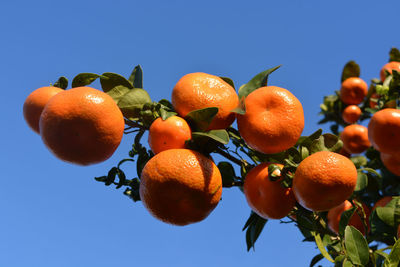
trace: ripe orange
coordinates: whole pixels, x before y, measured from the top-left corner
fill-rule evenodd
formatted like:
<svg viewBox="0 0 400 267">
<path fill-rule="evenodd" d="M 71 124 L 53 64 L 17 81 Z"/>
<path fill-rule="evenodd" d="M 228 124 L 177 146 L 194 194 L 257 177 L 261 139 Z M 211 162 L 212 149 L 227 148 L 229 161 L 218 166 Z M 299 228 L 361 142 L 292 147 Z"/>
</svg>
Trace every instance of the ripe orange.
<svg viewBox="0 0 400 267">
<path fill-rule="evenodd" d="M 351 209 L 353 207 L 351 203 L 347 200 L 346 200 L 339 205 L 329 210 L 327 215 L 328 223 L 329 228 L 333 231 L 338 234 L 339 232 L 339 225 L 342 213 L 347 210 Z M 357 212 L 361 212 L 362 213 L 361 209 L 358 207 L 358 211 L 356 211 L 350 219 L 348 225 L 352 226 L 359 230 L 359 231 L 365 235 L 366 232 L 362 218 L 359 216 Z M 370 209 L 363 203 L 362 202 L 363 209 L 366 217 L 366 221 L 368 229 L 369 231 L 369 221 Z"/>
<path fill-rule="evenodd" d="M 361 109 L 356 105 L 349 105 L 343 110 L 342 115 L 343 120 L 347 123 L 350 124 L 357 122 L 360 117 L 362 113 Z"/>
<path fill-rule="evenodd" d="M 395 154 L 389 154 L 381 153 L 380 156 L 381 160 L 384 165 L 389 171 L 397 176 L 400 176 L 400 151 Z"/>
<path fill-rule="evenodd" d="M 148 141 L 150 147 L 152 151 L 156 154 L 160 152 L 168 149 L 177 148 L 185 148 L 185 141 L 191 139 L 191 130 L 187 122 L 183 118 L 176 116 L 172 116 L 163 121 L 161 118 L 156 119 L 151 125 L 149 130 Z"/>
<path fill-rule="evenodd" d="M 368 87 L 367 83 L 360 78 L 356 77 L 351 77 L 343 81 L 340 91 L 340 97 L 342 101 L 346 104 L 350 105 L 352 104 L 357 105 L 361 103 L 366 96 L 368 91 Z"/>
<path fill-rule="evenodd" d="M 238 106 L 239 102 L 238 96 L 233 87 L 220 78 L 216 76 L 204 73 L 189 73 L 191 74 L 184 75 L 177 83 L 173 89 L 172 96 L 172 103 L 174 108 L 182 118 L 184 117 L 190 112 L 194 110 L 210 107 L 216 107 L 219 109 L 217 114 L 212 121 L 208 129 L 224 129 L 230 126 L 235 119 L 235 114 L 230 112 Z"/>
<path fill-rule="evenodd" d="M 293 191 L 296 198 L 299 203 L 306 208 L 313 211 L 326 211 L 340 204 L 351 196 L 355 188 L 357 181 L 357 169 L 350 159 L 337 153 L 326 151 L 321 151 L 310 155 L 301 162 L 297 168 L 293 181 Z"/>
<path fill-rule="evenodd" d="M 176 225 L 185 225 L 197 222 L 205 219 L 216 206 L 221 198 L 222 190 L 222 179 L 218 168 L 212 160 L 203 155 L 198 152 L 187 149 L 170 149 L 161 152 L 149 160 L 142 171 L 140 186 L 140 196 L 144 205 L 155 218 L 168 223 Z"/>
<path fill-rule="evenodd" d="M 400 149 L 400 110 L 390 108 L 386 108 L 375 113 L 370 120 L 368 127 L 368 136 L 371 143 L 374 148 L 383 153 L 390 154 L 394 154 L 399 153 Z"/>
<path fill-rule="evenodd" d="M 265 219 L 279 219 L 285 217 L 294 208 L 296 201 L 291 188 L 284 188 L 280 183 L 281 178 L 277 181 L 270 181 L 268 175 L 268 166 L 272 163 L 262 163 L 250 170 L 250 171 L 246 176 L 243 189 L 247 202 L 253 211 Z M 280 176 L 280 170 L 276 170 L 275 173 Z M 276 164 L 280 169 L 284 166 L 280 164 Z"/>
<path fill-rule="evenodd" d="M 377 201 L 372 209 L 372 211 L 377 207 L 384 207 L 394 198 L 391 196 L 384 196 L 384 197 L 380 199 Z"/>
<path fill-rule="evenodd" d="M 342 131 L 340 135 L 340 138 L 343 142 L 343 148 L 347 151 L 352 154 L 356 154 L 364 152 L 365 150 L 371 146 L 371 144 L 369 140 L 368 139 L 368 130 L 369 129 L 364 126 L 356 124 L 352 124 L 345 127 L 343 131 Z"/>
<path fill-rule="evenodd" d="M 47 87 L 42 87 L 37 89 L 30 94 L 26 99 L 23 106 L 23 114 L 26 121 L 28 125 L 31 129 L 37 133 L 39 133 L 39 124 L 40 116 L 45 106 L 51 97 L 63 91 L 63 89 L 57 87 L 49 86 Z"/>
<path fill-rule="evenodd" d="M 124 119 L 120 110 L 112 98 L 107 94 L 95 89 L 88 87 L 77 87 L 59 93 L 50 99 L 43 111 L 40 120 L 40 132 L 44 143 L 55 156 L 65 161 L 81 165 L 87 165 L 101 162 L 109 158 L 114 152 L 118 146 L 122 138 L 124 129 Z"/>
<path fill-rule="evenodd" d="M 237 118 L 238 129 L 241 135 L 248 145 L 257 151 L 268 154 L 277 153 L 285 150 L 295 145 L 302 133 L 304 126 L 304 115 L 302 105 L 298 99 L 290 92 L 286 89 L 274 86 L 262 87 L 250 93 L 245 99 L 246 113 L 243 115 L 238 115 Z"/>
<path fill-rule="evenodd" d="M 382 82 L 383 81 L 386 79 L 386 75 L 385 70 L 386 70 L 391 74 L 392 74 L 392 70 L 396 70 L 396 71 L 400 72 L 400 62 L 394 61 L 388 63 L 383 66 L 380 72 L 380 77 Z"/>
</svg>

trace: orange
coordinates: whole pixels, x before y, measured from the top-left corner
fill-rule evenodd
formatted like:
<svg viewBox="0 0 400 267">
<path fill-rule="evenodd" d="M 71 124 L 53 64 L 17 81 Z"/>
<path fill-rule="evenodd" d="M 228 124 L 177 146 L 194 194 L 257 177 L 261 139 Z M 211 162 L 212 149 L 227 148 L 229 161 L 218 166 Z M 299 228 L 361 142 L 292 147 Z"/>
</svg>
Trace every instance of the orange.
<svg viewBox="0 0 400 267">
<path fill-rule="evenodd" d="M 352 124 L 345 127 L 343 131 L 342 131 L 340 135 L 340 138 L 343 142 L 343 148 L 347 151 L 352 154 L 356 154 L 364 152 L 365 150 L 371 146 L 370 142 L 368 139 L 368 128 L 364 126 L 356 124 Z"/>
<path fill-rule="evenodd" d="M 395 154 L 389 154 L 381 153 L 380 156 L 382 162 L 387 169 L 392 173 L 397 176 L 400 176 L 400 151 Z"/>
<path fill-rule="evenodd" d="M 380 76 L 382 83 L 386 78 L 386 74 L 385 70 L 392 74 L 392 70 L 396 70 L 396 71 L 400 72 L 400 62 L 395 61 L 391 61 L 383 66 L 380 72 Z"/>
<path fill-rule="evenodd" d="M 366 96 L 368 91 L 368 87 L 367 83 L 360 78 L 356 77 L 351 77 L 343 81 L 340 91 L 340 97 L 342 101 L 346 104 L 350 105 L 352 104 L 357 105 L 361 103 L 364 99 Z"/>
<path fill-rule="evenodd" d="M 39 124 L 40 116 L 45 106 L 50 99 L 55 95 L 64 90 L 57 87 L 50 86 L 48 87 L 42 87 L 37 89 L 30 94 L 26 99 L 23 106 L 23 114 L 26 121 L 28 125 L 31 129 L 37 133 L 39 133 Z"/>
<path fill-rule="evenodd" d="M 375 210 L 376 207 L 384 207 L 394 198 L 391 196 L 384 196 L 384 197 L 380 199 L 377 201 L 372 209 L 373 210 Z"/>
<path fill-rule="evenodd" d="M 356 105 L 349 105 L 343 110 L 342 115 L 343 120 L 347 123 L 350 124 L 357 122 L 360 117 L 362 113 L 361 109 Z"/>
<path fill-rule="evenodd" d="M 383 153 L 390 154 L 394 154 L 399 153 L 400 149 L 400 110 L 390 108 L 386 108 L 375 113 L 370 120 L 368 127 L 368 136 L 371 143 L 374 148 Z"/>
<path fill-rule="evenodd" d="M 339 232 L 339 225 L 342 213 L 347 210 L 351 209 L 354 206 L 347 200 L 344 201 L 344 202 L 337 206 L 329 210 L 328 215 L 327 213 L 328 224 L 329 228 L 333 231 L 338 234 Z M 348 225 L 352 226 L 359 230 L 359 231 L 365 235 L 366 231 L 364 226 L 363 219 L 359 216 L 358 212 L 362 213 L 361 208 L 357 207 L 358 211 L 356 211 L 350 219 Z M 368 207 L 363 203 L 362 202 L 363 209 L 366 217 L 366 221 L 368 229 L 369 229 L 369 223 L 368 219 L 370 214 L 370 211 Z"/>
<path fill-rule="evenodd" d="M 164 222 L 176 225 L 185 225 L 201 221 L 206 218 L 217 205 L 221 197 L 222 191 L 222 180 L 221 175 L 217 167 L 212 160 L 203 155 L 198 152 L 187 149 L 170 149 L 161 152 L 149 160 L 142 171 L 140 185 L 140 196 L 144 205 L 154 217 Z"/>
<path fill-rule="evenodd" d="M 302 105 L 298 99 L 289 91 L 283 88 L 272 86 L 268 86 L 257 89 L 249 94 L 245 99 L 246 113 L 237 117 L 238 130 L 243 138 L 250 147 L 260 152 L 268 154 L 277 153 L 285 150 L 295 145 L 303 130 L 304 126 L 304 115 Z"/>
<path fill-rule="evenodd" d="M 77 87 L 59 93 L 50 99 L 43 111 L 40 120 L 40 132 L 44 143 L 55 156 L 65 161 L 81 165 L 87 165 L 101 162 L 109 158 L 114 152 L 118 146 L 122 138 L 124 129 L 124 119 L 120 110 L 112 98 L 104 92 L 88 87 Z"/>
<path fill-rule="evenodd" d="M 357 169 L 350 159 L 337 153 L 326 151 L 321 151 L 312 154 L 300 162 L 295 173 L 293 181 L 293 192 L 298 202 L 304 207 L 313 211 L 326 211 L 340 204 L 351 196 L 355 188 L 357 181 Z"/>
<path fill-rule="evenodd" d="M 239 102 L 238 96 L 234 88 L 217 76 L 198 72 L 200 73 L 191 73 L 183 76 L 177 83 L 173 89 L 172 96 L 172 103 L 174 108 L 181 117 L 185 117 L 190 112 L 199 109 L 210 107 L 218 107 L 218 112 L 210 124 L 209 129 L 224 129 L 230 126 L 235 119 L 235 114 L 230 112 L 238 106 Z"/>
<path fill-rule="evenodd" d="M 296 201 L 291 188 L 285 188 L 280 183 L 281 178 L 277 181 L 269 181 L 268 166 L 272 163 L 262 163 L 251 169 L 246 176 L 243 189 L 247 202 L 253 211 L 265 219 L 280 219 L 288 215 L 290 211 L 294 208 Z M 276 170 L 274 174 L 280 176 L 280 170 Z M 276 164 L 280 168 L 284 167 L 280 164 Z"/>
<path fill-rule="evenodd" d="M 183 118 L 176 116 L 172 116 L 163 121 L 161 118 L 156 119 L 151 125 L 149 130 L 148 141 L 150 147 L 152 151 L 156 154 L 160 152 L 168 149 L 177 148 L 185 148 L 185 141 L 191 139 L 191 130 L 187 122 Z"/>
</svg>

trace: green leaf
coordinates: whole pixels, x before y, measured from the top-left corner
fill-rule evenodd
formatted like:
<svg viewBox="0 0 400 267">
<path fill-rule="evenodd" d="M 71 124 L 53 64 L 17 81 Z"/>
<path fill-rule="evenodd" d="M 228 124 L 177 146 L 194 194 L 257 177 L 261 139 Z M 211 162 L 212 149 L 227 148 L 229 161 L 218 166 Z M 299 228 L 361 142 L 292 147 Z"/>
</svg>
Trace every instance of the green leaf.
<svg viewBox="0 0 400 267">
<path fill-rule="evenodd" d="M 309 149 L 311 154 L 321 151 L 326 151 L 339 152 L 343 145 L 343 142 L 335 135 L 327 133 L 322 135 L 318 138 L 312 141 L 310 146 Z"/>
<path fill-rule="evenodd" d="M 354 191 L 357 192 L 364 190 L 368 185 L 368 176 L 365 174 L 361 172 L 358 172 L 357 181 L 357 183 Z"/>
<path fill-rule="evenodd" d="M 383 222 L 392 227 L 395 227 L 394 210 L 394 208 L 389 206 L 384 206 L 386 207 L 376 207 L 376 211 L 377 215 Z"/>
<path fill-rule="evenodd" d="M 157 102 L 164 106 L 171 110 L 172 110 L 174 109 L 171 102 L 170 101 L 165 99 L 161 99 L 161 100 Z"/>
<path fill-rule="evenodd" d="M 360 68 L 358 64 L 354 61 L 349 61 L 344 67 L 342 72 L 341 81 L 342 82 L 347 79 L 351 77 L 360 77 Z"/>
<path fill-rule="evenodd" d="M 341 214 L 339 225 L 339 234 L 342 238 L 343 237 L 345 233 L 345 229 L 349 222 L 351 218 L 355 213 L 357 208 L 353 207 L 352 208 L 345 211 Z"/>
<path fill-rule="evenodd" d="M 140 65 L 136 65 L 129 78 L 129 81 L 133 84 L 134 88 L 143 88 L 143 73 L 142 69 Z"/>
<path fill-rule="evenodd" d="M 229 136 L 226 130 L 210 130 L 212 131 L 204 132 L 192 132 L 192 138 L 194 141 L 197 137 L 198 138 L 204 137 L 209 138 L 222 144 L 228 144 L 229 142 Z"/>
<path fill-rule="evenodd" d="M 200 109 L 189 112 L 185 117 L 185 119 L 192 127 L 195 131 L 206 131 L 211 123 L 211 122 L 218 112 L 218 108 L 216 107 L 207 107 L 209 108 Z"/>
<path fill-rule="evenodd" d="M 231 86 L 235 89 L 235 86 L 233 80 L 227 77 L 221 77 L 220 75 L 220 78 Z"/>
<path fill-rule="evenodd" d="M 147 149 L 142 149 L 139 154 L 137 161 L 137 165 L 136 167 L 138 176 L 141 177 L 141 174 L 143 169 L 146 164 L 150 159 L 151 157 L 147 151 L 145 150 Z"/>
<path fill-rule="evenodd" d="M 400 239 L 398 239 L 394 245 L 390 253 L 388 258 L 384 261 L 384 267 L 395 267 L 399 266 L 400 262 Z"/>
<path fill-rule="evenodd" d="M 239 92 L 238 94 L 240 99 L 243 97 L 247 97 L 250 93 L 259 88 L 267 85 L 268 76 L 273 72 L 278 69 L 281 65 L 280 65 L 273 68 L 271 68 L 260 73 L 253 77 L 248 83 L 243 85 L 239 88 Z"/>
<path fill-rule="evenodd" d="M 223 187 L 231 187 L 234 182 L 236 178 L 236 175 L 233 167 L 230 162 L 221 161 L 217 165 L 222 177 L 222 181 Z"/>
<path fill-rule="evenodd" d="M 318 129 L 318 130 L 309 136 L 304 136 L 299 139 L 296 145 L 304 146 L 307 147 L 311 145 L 312 141 L 319 138 L 322 134 L 322 129 Z"/>
<path fill-rule="evenodd" d="M 96 79 L 100 77 L 100 75 L 92 73 L 81 73 L 74 77 L 74 78 L 72 82 L 72 88 L 84 86 L 88 85 L 95 81 Z"/>
<path fill-rule="evenodd" d="M 52 85 L 55 87 L 57 87 L 65 90 L 68 86 L 68 79 L 66 77 L 62 76 Z"/>
<path fill-rule="evenodd" d="M 169 117 L 176 116 L 177 114 L 176 112 L 168 111 L 167 111 L 164 109 L 160 109 L 160 115 L 163 121 L 164 120 L 165 120 L 169 118 Z"/>
<path fill-rule="evenodd" d="M 113 98 L 116 103 L 118 103 L 118 102 L 124 95 L 128 93 L 131 89 L 128 88 L 124 86 L 116 86 L 106 93 L 109 95 Z"/>
<path fill-rule="evenodd" d="M 394 61 L 400 62 L 400 52 L 397 48 L 393 47 L 390 52 L 389 55 L 389 62 Z"/>
<path fill-rule="evenodd" d="M 348 257 L 354 265 L 358 265 L 365 266 L 369 261 L 369 247 L 367 242 L 361 232 L 354 227 L 352 226 L 347 226 L 345 230 L 345 245 Z"/>
<path fill-rule="evenodd" d="M 362 156 L 353 156 L 355 157 L 351 157 L 350 159 L 354 164 L 357 168 L 359 168 L 368 164 L 366 163 L 368 162 L 366 157 Z"/>
<path fill-rule="evenodd" d="M 378 250 L 374 251 L 374 253 L 376 258 L 379 256 L 383 257 L 386 261 L 389 257 L 390 256 L 386 253 L 380 250 Z"/>
<path fill-rule="evenodd" d="M 121 97 L 117 103 L 119 108 L 120 108 L 124 116 L 130 119 L 137 119 L 144 104 L 149 103 L 151 103 L 151 99 L 147 92 L 143 89 L 137 88 L 133 88 L 135 89 L 132 89 Z"/>
<path fill-rule="evenodd" d="M 255 242 L 256 242 L 264 227 L 267 222 L 267 220 L 261 217 L 252 211 L 250 215 L 250 216 L 246 222 L 245 226 L 243 227 L 242 231 L 246 230 L 246 237 L 247 251 L 249 251 L 252 247 L 254 251 L 255 246 Z"/>
<path fill-rule="evenodd" d="M 318 255 L 314 256 L 310 263 L 310 267 L 316 266 L 314 265 L 316 264 L 325 257 L 321 254 L 316 254 Z"/>
<path fill-rule="evenodd" d="M 242 115 L 244 115 L 246 112 L 245 102 L 245 98 L 243 97 L 242 97 L 239 102 L 238 107 L 234 108 L 236 109 L 231 110 L 231 112 L 236 113 Z"/>
<path fill-rule="evenodd" d="M 107 92 L 111 90 L 115 87 L 118 86 L 122 86 L 132 89 L 133 87 L 132 83 L 119 74 L 106 72 L 107 73 L 103 73 L 100 77 L 100 81 L 102 88 L 104 92 Z"/>
<path fill-rule="evenodd" d="M 316 244 L 319 250 L 324 257 L 328 260 L 332 262 L 335 262 L 326 250 L 323 244 L 321 237 L 319 233 L 313 232 L 313 235 L 315 239 Z"/>
</svg>

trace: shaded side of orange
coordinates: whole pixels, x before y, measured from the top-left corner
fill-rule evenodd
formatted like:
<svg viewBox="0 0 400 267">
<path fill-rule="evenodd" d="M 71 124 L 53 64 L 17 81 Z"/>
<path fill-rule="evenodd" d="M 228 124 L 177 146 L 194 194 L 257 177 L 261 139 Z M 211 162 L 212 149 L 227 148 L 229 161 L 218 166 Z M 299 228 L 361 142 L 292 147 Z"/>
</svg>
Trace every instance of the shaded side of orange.
<svg viewBox="0 0 400 267">
<path fill-rule="evenodd" d="M 352 124 L 354 125 L 349 125 L 344 128 L 340 135 L 340 138 L 343 142 L 343 148 L 347 151 L 352 154 L 356 154 L 364 152 L 365 150 L 371 146 L 371 144 L 368 138 L 368 129 L 364 126 L 356 124 Z"/>
<path fill-rule="evenodd" d="M 371 143 L 374 148 L 383 153 L 392 154 L 399 153 L 400 149 L 400 110 L 390 108 L 386 108 L 375 113 L 370 120 L 368 127 L 368 136 Z"/>
<path fill-rule="evenodd" d="M 400 151 L 399 151 L 395 154 L 391 154 L 381 153 L 380 156 L 382 162 L 387 169 L 392 173 L 397 176 L 400 176 Z"/>
<path fill-rule="evenodd" d="M 23 114 L 26 121 L 28 125 L 31 129 L 37 133 L 40 133 L 39 124 L 40 116 L 45 106 L 50 99 L 55 95 L 63 91 L 63 89 L 56 87 L 51 86 L 47 87 L 42 87 L 37 89 L 30 94 L 26 99 L 23 106 Z"/>
<path fill-rule="evenodd" d="M 285 217 L 294 208 L 296 201 L 291 188 L 285 188 L 281 186 L 280 181 L 269 181 L 268 167 L 271 163 L 261 163 L 252 169 L 246 176 L 243 189 L 247 202 L 253 211 L 255 212 L 260 216 L 267 219 L 279 219 Z M 275 164 L 282 169 L 282 164 Z M 276 174 L 280 175 L 280 171 Z"/>
<path fill-rule="evenodd" d="M 122 138 L 124 129 L 124 119 L 120 110 L 112 98 L 105 93 L 89 87 L 79 87 L 61 92 L 51 98 L 43 111 L 40 121 L 40 130 L 43 142 L 55 156 L 65 161 L 81 165 L 87 165 L 101 162 L 109 158 L 114 152 L 118 146 Z"/>
<path fill-rule="evenodd" d="M 351 77 L 343 81 L 340 91 L 340 97 L 343 102 L 350 105 L 352 104 L 357 105 L 361 103 L 364 99 L 366 96 L 368 91 L 368 87 L 367 83 L 360 78 L 356 77 Z"/>
<path fill-rule="evenodd" d="M 355 188 L 357 181 L 357 171 L 352 161 L 344 156 L 333 152 L 325 151 L 321 151 L 313 154 L 303 160 L 299 165 L 295 173 L 293 181 L 293 191 L 296 198 L 299 203 L 306 208 L 313 211 L 326 211 L 340 204 L 351 196 Z"/>
<path fill-rule="evenodd" d="M 347 123 L 351 124 L 357 122 L 360 117 L 362 113 L 361 109 L 356 105 L 349 105 L 343 110 L 342 115 L 343 120 Z"/>
<path fill-rule="evenodd" d="M 304 127 L 304 115 L 302 105 L 298 99 L 289 91 L 283 88 L 272 86 L 268 86 L 259 88 L 248 95 L 245 100 L 246 112 L 244 115 L 238 115 L 237 122 L 239 132 L 248 145 L 254 149 L 263 153 L 269 154 L 281 152 L 289 148 L 295 144 L 301 135 Z"/>
<path fill-rule="evenodd" d="M 190 112 L 194 110 L 210 107 L 216 107 L 219 109 L 217 114 L 212 121 L 208 129 L 224 129 L 230 126 L 235 119 L 235 114 L 230 112 L 238 106 L 239 102 L 238 96 L 234 88 L 217 76 L 199 72 L 184 75 L 177 83 L 173 89 L 171 101 L 175 109 L 181 117 L 185 117 Z"/>
<path fill-rule="evenodd" d="M 380 77 L 382 82 L 383 81 L 386 79 L 386 75 L 385 70 L 387 70 L 391 75 L 393 70 L 398 70 L 396 71 L 400 72 L 400 62 L 395 61 L 391 61 L 383 66 L 380 72 Z"/>
<path fill-rule="evenodd" d="M 140 192 L 140 196 L 144 205 L 154 217 L 164 222 L 176 225 L 185 225 L 197 222 L 205 219 L 216 206 L 221 198 L 222 190 L 222 180 L 221 175 L 217 167 L 212 160 L 197 152 L 186 149 L 170 149 L 161 152 L 150 159 L 144 168 L 141 175 Z"/>
<path fill-rule="evenodd" d="M 150 147 L 152 151 L 156 154 L 160 152 L 168 149 L 177 148 L 185 148 L 185 141 L 191 139 L 191 130 L 187 122 L 183 118 L 176 116 L 172 116 L 163 121 L 161 118 L 156 119 L 151 125 L 149 130 L 148 141 Z"/>
<path fill-rule="evenodd" d="M 347 200 L 344 201 L 344 202 L 337 206 L 329 210 L 328 215 L 327 213 L 328 224 L 329 228 L 338 234 L 339 232 L 339 225 L 342 213 L 347 210 L 351 209 L 353 207 L 351 203 Z M 363 220 L 359 215 L 358 215 L 357 210 L 350 219 L 348 225 L 352 226 L 359 230 L 364 236 L 366 233 L 364 225 Z M 369 223 L 368 219 L 370 214 L 370 209 L 363 203 L 362 202 L 363 209 L 366 216 L 366 223 L 369 230 Z M 362 212 L 359 207 L 358 212 Z"/>
</svg>

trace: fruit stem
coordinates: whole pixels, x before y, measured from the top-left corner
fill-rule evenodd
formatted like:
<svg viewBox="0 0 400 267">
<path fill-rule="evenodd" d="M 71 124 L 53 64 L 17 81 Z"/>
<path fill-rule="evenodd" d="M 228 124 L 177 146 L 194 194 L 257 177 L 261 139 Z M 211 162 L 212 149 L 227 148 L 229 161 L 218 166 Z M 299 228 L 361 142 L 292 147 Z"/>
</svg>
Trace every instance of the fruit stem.
<svg viewBox="0 0 400 267">
<path fill-rule="evenodd" d="M 125 119 L 125 124 L 131 127 L 137 128 L 141 129 L 146 130 L 148 129 L 144 126 L 134 121 L 127 119 Z"/>
<path fill-rule="evenodd" d="M 215 153 L 219 154 L 228 159 L 234 163 L 240 166 L 244 165 L 244 167 L 248 167 L 249 165 L 249 164 L 246 160 L 242 159 L 239 159 L 233 156 L 227 152 L 222 149 L 218 147 L 217 149 L 216 147 Z"/>
</svg>

